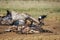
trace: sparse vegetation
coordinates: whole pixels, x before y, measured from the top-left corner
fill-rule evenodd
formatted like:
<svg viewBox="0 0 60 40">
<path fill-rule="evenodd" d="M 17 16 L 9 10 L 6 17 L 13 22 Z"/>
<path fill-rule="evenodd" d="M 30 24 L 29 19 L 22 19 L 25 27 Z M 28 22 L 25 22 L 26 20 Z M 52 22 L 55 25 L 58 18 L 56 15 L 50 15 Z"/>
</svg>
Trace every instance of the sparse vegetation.
<svg viewBox="0 0 60 40">
<path fill-rule="evenodd" d="M 60 0 L 44 0 L 42 1 L 42 0 L 38 0 L 36 1 L 36 0 L 35 1 L 30 1 L 31 0 L 27 1 L 27 0 L 22 1 L 20 0 L 18 1 L 18 0 L 16 1 L 16 0 L 14 0 L 12 1 L 12 0 L 5 0 L 5 1 L 4 0 L 0 0 L 0 15 L 5 15 L 6 14 L 6 11 L 8 8 L 9 10 L 14 10 L 17 11 L 18 13 L 21 13 L 24 12 L 24 13 L 26 12 L 32 15 L 34 17 L 37 19 L 40 15 L 46 14 L 47 15 L 47 18 L 45 19 L 45 22 L 49 27 L 52 27 L 52 26 L 55 27 L 56 26 L 60 28 Z M 12 35 L 15 35 L 15 36 L 13 36 L 10 38 L 11 35 L 11 32 L 9 36 L 9 32 L 8 35 L 5 35 L 3 34 L 3 36 L 0 34 L 0 40 L 5 40 L 6 39 L 6 40 L 60 40 L 60 35 L 48 35 L 46 34 L 48 36 L 37 34 L 36 35 L 34 34 L 33 35 L 31 34 L 31 35 L 19 35 L 19 34 L 16 34 L 16 35 L 12 33 Z M 2 38 L 7 37 L 5 39 Z M 15 36 L 17 36 L 15 37 Z M 24 37 L 22 38 L 22 37 Z M 46 27 L 45 27 L 46 28 Z M 8 38 L 8 39 L 7 39 Z M 16 39 L 17 38 L 17 39 Z"/>
<path fill-rule="evenodd" d="M 9 10 L 14 10 L 18 12 L 21 13 L 21 12 L 26 12 L 32 15 L 33 17 L 37 18 L 39 15 L 46 14 L 46 15 L 53 16 L 51 14 L 53 14 L 57 16 L 60 15 L 59 13 L 60 13 L 60 2 L 48 2 L 48 1 L 39 1 L 39 2 L 38 1 L 0 1 L 0 13 L 3 13 L 5 15 L 6 11 L 8 8 Z M 50 19 L 49 17 L 46 18 Z M 3 3 L 2 2 L 3 2 Z M 4 11 L 4 12 L 3 12 Z M 57 14 L 57 15 L 56 14 Z"/>
</svg>

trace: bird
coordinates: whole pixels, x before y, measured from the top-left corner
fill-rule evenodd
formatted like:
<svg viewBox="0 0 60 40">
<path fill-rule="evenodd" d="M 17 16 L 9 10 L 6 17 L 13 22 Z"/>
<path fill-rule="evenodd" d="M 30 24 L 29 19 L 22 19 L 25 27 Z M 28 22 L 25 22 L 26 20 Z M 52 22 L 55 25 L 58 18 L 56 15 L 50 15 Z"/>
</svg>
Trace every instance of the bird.
<svg viewBox="0 0 60 40">
<path fill-rule="evenodd" d="M 39 25 L 44 25 L 44 19 L 48 16 L 46 15 L 42 15 L 38 17 Z"/>
</svg>

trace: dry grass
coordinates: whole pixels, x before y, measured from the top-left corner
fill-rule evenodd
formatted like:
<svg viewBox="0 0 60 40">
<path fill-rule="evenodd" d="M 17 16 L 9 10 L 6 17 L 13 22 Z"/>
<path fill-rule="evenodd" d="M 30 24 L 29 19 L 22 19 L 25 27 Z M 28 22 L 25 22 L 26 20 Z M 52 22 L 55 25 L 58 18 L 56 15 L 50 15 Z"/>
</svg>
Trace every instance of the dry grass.
<svg viewBox="0 0 60 40">
<path fill-rule="evenodd" d="M 5 15 L 6 11 L 6 9 L 13 10 L 14 10 L 20 13 L 21 12 L 26 12 L 30 14 L 37 19 L 40 15 L 46 14 L 47 16 L 47 18 L 45 20 L 45 25 L 43 27 L 44 29 L 48 29 L 54 31 L 54 32 L 58 32 L 60 34 L 60 2 L 56 2 L 50 1 L 52 2 L 46 1 L 0 1 L 0 15 L 3 15 L 1 14 Z M 22 34 L 24 35 L 13 33 L 7 33 L 5 34 L 0 34 L 0 40 L 60 40 L 60 35 L 50 34 L 48 33 L 34 34 L 27 34 L 29 35 Z M 52 29 L 55 27 L 57 29 Z"/>
<path fill-rule="evenodd" d="M 34 15 L 31 15 L 36 18 L 40 15 L 45 14 L 50 15 L 51 14 L 55 14 L 56 16 L 57 12 L 59 16 L 60 8 L 60 4 L 59 6 L 60 2 L 50 2 L 38 1 L 40 2 L 36 1 L 0 1 L 0 13 L 3 13 L 3 14 L 6 13 L 6 9 L 13 10 L 20 12 L 26 12 Z M 3 11 L 4 11 L 5 12 L 3 12 Z"/>
</svg>

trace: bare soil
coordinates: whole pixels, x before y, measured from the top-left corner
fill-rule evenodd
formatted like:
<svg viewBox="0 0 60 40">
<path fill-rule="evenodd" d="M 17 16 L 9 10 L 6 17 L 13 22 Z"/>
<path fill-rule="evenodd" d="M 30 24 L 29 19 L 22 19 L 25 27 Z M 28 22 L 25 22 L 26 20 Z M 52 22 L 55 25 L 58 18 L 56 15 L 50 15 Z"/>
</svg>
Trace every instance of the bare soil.
<svg viewBox="0 0 60 40">
<path fill-rule="evenodd" d="M 0 34 L 0 40 L 47 40 L 45 39 L 50 40 L 60 40 L 60 23 L 59 22 L 55 22 L 51 23 L 50 21 L 48 22 L 46 22 L 44 26 L 41 27 L 45 30 L 48 30 L 54 32 L 52 33 L 46 32 L 42 32 L 38 34 L 19 34 L 15 32 L 4 32 L 4 30 L 8 28 L 9 27 L 11 26 L 5 26 L 7 25 L 2 26 L 4 25 L 0 26 L 0 32 L 3 32 L 1 33 Z"/>
</svg>

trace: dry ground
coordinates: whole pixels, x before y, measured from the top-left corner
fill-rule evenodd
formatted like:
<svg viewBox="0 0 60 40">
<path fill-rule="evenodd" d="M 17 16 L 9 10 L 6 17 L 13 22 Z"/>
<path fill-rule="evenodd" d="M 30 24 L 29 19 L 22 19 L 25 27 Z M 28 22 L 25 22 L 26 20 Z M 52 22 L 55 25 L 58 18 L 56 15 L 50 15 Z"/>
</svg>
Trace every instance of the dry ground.
<svg viewBox="0 0 60 40">
<path fill-rule="evenodd" d="M 41 27 L 44 29 L 52 31 L 54 33 L 47 33 L 33 34 L 18 34 L 14 32 L 9 32 L 1 34 L 0 35 L 0 40 L 60 40 L 60 2 L 54 2 L 50 1 L 52 2 L 44 1 L 0 1 L 0 15 L 3 15 L 1 14 L 5 15 L 6 11 L 6 9 L 13 10 L 14 10 L 20 13 L 21 12 L 26 12 L 30 14 L 35 18 L 37 19 L 40 15 L 46 14 L 47 16 L 47 18 L 45 20 L 45 25 Z M 1 26 L 0 24 L 0 32 L 2 32 L 7 28 L 10 26 Z"/>
<path fill-rule="evenodd" d="M 17 34 L 12 32 L 10 33 L 3 34 L 1 35 L 0 33 L 0 40 L 60 40 L 60 35 L 50 35 L 43 33 L 45 34 L 26 34 L 28 35 L 24 34 Z"/>
<path fill-rule="evenodd" d="M 46 24 L 43 26 L 41 27 L 44 29 L 52 31 L 54 33 L 47 33 L 49 32 L 42 33 L 42 32 L 38 34 L 19 34 L 15 32 L 8 32 L 0 34 L 0 40 L 60 40 L 60 24 L 58 22 L 52 23 L 49 21 L 48 23 L 50 24 Z M 0 32 L 2 32 L 9 27 L 11 26 L 0 26 Z"/>
</svg>

